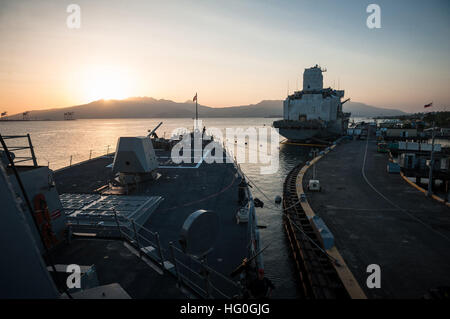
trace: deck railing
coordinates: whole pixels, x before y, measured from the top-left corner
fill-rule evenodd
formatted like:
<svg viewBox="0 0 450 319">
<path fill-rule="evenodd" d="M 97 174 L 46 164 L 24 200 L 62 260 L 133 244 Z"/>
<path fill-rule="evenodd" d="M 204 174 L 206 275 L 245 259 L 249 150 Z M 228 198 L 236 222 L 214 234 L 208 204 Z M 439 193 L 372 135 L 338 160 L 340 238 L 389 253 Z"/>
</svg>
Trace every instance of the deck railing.
<svg viewBox="0 0 450 319">
<path fill-rule="evenodd" d="M 257 225 L 256 212 L 253 197 L 250 190 L 248 186 L 245 189 L 245 194 L 247 199 L 248 219 L 248 232 L 249 236 L 248 255 L 250 258 L 256 255 L 261 251 L 260 238 L 259 231 Z M 233 160 L 233 164 L 238 173 L 239 177 L 243 179 L 246 177 L 241 168 L 234 154 L 233 150 L 229 150 L 226 146 L 227 146 L 226 142 L 222 139 L 222 146 L 226 156 Z M 254 261 L 254 265 L 256 269 L 264 269 L 262 255 L 258 255 Z M 221 140 L 217 139 L 219 141 Z"/>
<path fill-rule="evenodd" d="M 114 152 L 110 145 L 105 145 L 102 149 L 102 147 L 87 150 L 83 153 L 75 153 L 67 155 L 66 159 L 61 159 L 57 161 L 53 161 L 47 160 L 46 163 L 49 168 L 54 167 L 56 171 L 69 168 L 69 167 L 89 161 L 95 158 L 98 158 L 112 156 Z"/>
<path fill-rule="evenodd" d="M 209 266 L 206 259 L 199 259 L 184 252 L 173 243 L 169 242 L 167 250 L 162 246 L 159 234 L 154 232 L 130 219 L 120 216 L 120 219 L 115 212 L 115 218 L 118 234 L 138 251 L 140 256 L 144 256 L 155 262 L 161 269 L 177 278 L 178 284 L 187 286 L 199 296 L 208 299 L 212 298 L 229 299 L 241 294 L 242 288 L 240 283 L 232 280 Z"/>
<path fill-rule="evenodd" d="M 248 220 L 247 227 L 248 225 L 248 233 L 250 236 L 248 251 L 249 249 L 249 256 L 252 257 L 256 255 L 261 251 L 260 238 L 259 231 L 257 225 L 256 212 L 253 197 L 248 185 L 245 189 L 246 199 L 247 197 Z M 262 259 L 262 255 L 258 255 L 255 260 L 255 268 L 260 269 L 264 269 L 263 261 Z M 240 165 L 235 162 L 239 174 L 242 178 L 246 178 L 240 167 Z"/>
<path fill-rule="evenodd" d="M 17 152 L 19 156 L 14 153 L 13 160 L 14 164 L 31 161 L 36 168 L 38 166 L 36 157 L 35 155 L 33 146 L 31 141 L 30 134 L 22 135 L 8 135 L 10 136 L 0 134 L 0 143 L 1 143 L 0 147 L 3 151 L 8 152 Z M 6 140 L 22 140 L 22 144 L 25 138 L 28 145 L 7 145 Z M 31 154 L 25 157 L 27 149 Z"/>
<path fill-rule="evenodd" d="M 82 154 L 78 153 L 73 153 L 69 155 L 64 159 L 50 161 L 49 159 L 43 158 L 38 162 L 31 139 L 30 134 L 22 135 L 0 135 L 0 150 L 8 151 L 14 154 L 13 160 L 15 164 L 28 162 L 32 162 L 32 165 L 36 167 L 40 164 L 44 166 L 55 167 L 57 170 L 69 167 L 92 159 L 96 157 L 109 156 L 115 153 L 111 145 L 106 145 L 103 147 L 99 147 L 95 149 L 90 149 L 88 153 L 87 151 Z M 21 142 L 21 144 L 17 144 L 9 140 L 16 140 Z M 26 143 L 23 143 L 24 139 Z M 26 144 L 28 145 L 21 145 Z"/>
</svg>

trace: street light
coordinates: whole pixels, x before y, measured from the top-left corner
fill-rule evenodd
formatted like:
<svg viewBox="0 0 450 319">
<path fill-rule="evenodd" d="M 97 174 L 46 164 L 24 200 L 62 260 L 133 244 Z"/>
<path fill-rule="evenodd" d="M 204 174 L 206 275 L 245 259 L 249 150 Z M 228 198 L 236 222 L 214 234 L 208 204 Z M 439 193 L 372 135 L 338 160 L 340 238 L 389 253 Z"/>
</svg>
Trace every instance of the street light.
<svg viewBox="0 0 450 319">
<path fill-rule="evenodd" d="M 428 187 L 427 196 L 431 197 L 432 193 L 432 185 L 433 183 L 432 178 L 434 159 L 433 160 L 434 155 L 434 151 L 435 133 L 435 121 L 433 121 L 432 134 L 432 145 L 430 161 L 429 166 L 429 172 Z"/>
</svg>

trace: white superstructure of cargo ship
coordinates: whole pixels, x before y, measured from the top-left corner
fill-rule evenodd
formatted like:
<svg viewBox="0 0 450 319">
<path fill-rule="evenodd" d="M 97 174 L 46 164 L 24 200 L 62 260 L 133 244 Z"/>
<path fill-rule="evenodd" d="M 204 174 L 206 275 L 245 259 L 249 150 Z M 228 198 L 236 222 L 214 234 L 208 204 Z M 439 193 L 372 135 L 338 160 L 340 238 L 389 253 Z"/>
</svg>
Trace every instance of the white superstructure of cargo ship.
<svg viewBox="0 0 450 319">
<path fill-rule="evenodd" d="M 327 138 L 344 134 L 347 128 L 350 113 L 344 113 L 341 106 L 350 99 L 340 102 L 344 95 L 344 90 L 337 90 L 323 87 L 323 75 L 322 73 L 326 71 L 317 65 L 313 67 L 305 69 L 303 76 L 303 90 L 294 92 L 294 94 L 288 95 L 283 104 L 283 120 L 274 121 L 273 126 L 279 129 L 279 133 L 283 136 L 292 141 L 302 141 L 314 138 Z"/>
</svg>

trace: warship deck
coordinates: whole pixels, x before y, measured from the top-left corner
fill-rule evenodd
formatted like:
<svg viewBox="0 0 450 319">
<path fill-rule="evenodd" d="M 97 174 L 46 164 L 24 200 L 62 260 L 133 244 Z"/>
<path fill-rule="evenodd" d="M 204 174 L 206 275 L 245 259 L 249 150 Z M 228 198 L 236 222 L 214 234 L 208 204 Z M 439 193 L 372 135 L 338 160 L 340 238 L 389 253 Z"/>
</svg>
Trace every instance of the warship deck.
<svg viewBox="0 0 450 319">
<path fill-rule="evenodd" d="M 102 286 L 117 283 L 124 289 L 131 298 L 136 299 L 177 299 L 196 298 L 187 289 L 178 289 L 176 278 L 163 273 L 157 265 L 148 260 L 140 258 L 138 254 L 128 245 L 122 241 L 111 239 L 91 239 L 75 238 L 68 244 L 63 244 L 54 251 L 52 255 L 54 263 L 64 265 L 73 264 L 77 264 L 81 266 L 88 266 L 95 265 L 99 285 Z M 62 291 L 66 287 L 60 287 Z M 104 298 L 111 298 L 109 295 Z"/>
<path fill-rule="evenodd" d="M 343 142 L 316 163 L 316 179 L 320 180 L 322 192 L 306 192 L 307 198 L 316 215 L 321 217 L 334 235 L 336 246 L 349 267 L 369 298 L 421 298 L 431 289 L 443 286 L 450 287 L 450 209 L 444 205 L 425 196 L 407 183 L 397 174 L 388 174 L 386 168 L 388 161 L 387 154 L 377 153 L 376 142 L 371 140 Z M 366 267 L 371 264 L 378 264 L 381 268 L 381 288 L 367 289 L 366 280 L 369 275 L 366 271 Z M 304 190 L 312 176 L 313 170 L 309 169 L 303 178 Z"/>
<path fill-rule="evenodd" d="M 160 178 L 142 183 L 128 195 L 162 196 L 163 200 L 152 214 L 143 226 L 147 229 L 159 234 L 163 253 L 170 261 L 170 253 L 169 242 L 173 242 L 176 247 L 180 247 L 178 241 L 180 237 L 180 231 L 185 220 L 189 215 L 199 209 L 212 210 L 219 216 L 219 234 L 213 249 L 208 255 L 207 260 L 208 266 L 227 277 L 242 261 L 247 256 L 250 237 L 247 223 L 236 224 L 236 213 L 240 207 L 238 200 L 238 185 L 241 180 L 233 163 L 184 163 L 177 165 L 170 162 L 170 151 L 155 150 L 160 166 L 158 170 Z M 95 159 L 56 171 L 54 176 L 58 193 L 91 193 L 108 183 L 113 178 L 111 165 L 113 158 L 109 156 Z M 76 239 L 72 244 L 75 248 L 61 249 L 55 258 L 56 262 L 88 264 L 95 264 L 108 252 L 110 247 L 118 251 L 123 249 L 123 244 L 116 244 L 110 241 L 102 243 L 95 240 L 80 241 Z M 178 298 L 180 293 L 173 289 L 177 281 L 164 274 L 164 279 L 157 277 L 148 280 L 154 281 L 152 293 L 145 294 L 142 289 L 136 288 L 130 289 L 130 297 L 145 298 L 152 298 L 156 296 L 167 298 Z M 144 269 L 132 267 L 124 272 L 120 270 L 121 266 L 115 264 L 128 263 L 127 257 L 120 261 L 120 256 L 130 255 L 117 252 L 114 263 L 115 267 L 99 267 L 99 276 L 120 282 L 129 280 L 141 281 L 137 278 L 149 275 L 139 274 Z M 71 254 L 70 250 L 82 252 L 78 254 Z M 138 292 L 133 295 L 133 290 Z"/>
</svg>

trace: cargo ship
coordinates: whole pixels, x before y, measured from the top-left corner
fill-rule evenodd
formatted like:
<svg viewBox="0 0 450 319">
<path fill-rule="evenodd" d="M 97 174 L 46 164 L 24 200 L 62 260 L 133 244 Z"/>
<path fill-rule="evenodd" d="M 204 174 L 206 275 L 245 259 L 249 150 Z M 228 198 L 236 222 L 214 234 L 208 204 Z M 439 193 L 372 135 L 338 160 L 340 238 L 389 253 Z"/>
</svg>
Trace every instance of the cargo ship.
<svg viewBox="0 0 450 319">
<path fill-rule="evenodd" d="M 285 99 L 283 105 L 283 120 L 273 121 L 273 127 L 279 129 L 279 133 L 290 141 L 305 141 L 317 139 L 332 139 L 345 134 L 351 113 L 343 113 L 342 105 L 351 99 L 341 100 L 344 96 L 344 90 L 337 90 L 323 87 L 323 73 L 327 71 L 316 65 L 303 71 L 303 90 L 294 92 Z"/>
</svg>

